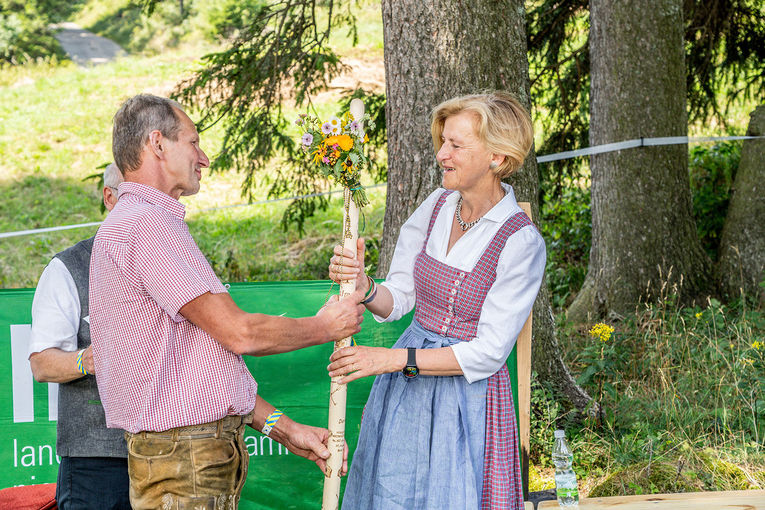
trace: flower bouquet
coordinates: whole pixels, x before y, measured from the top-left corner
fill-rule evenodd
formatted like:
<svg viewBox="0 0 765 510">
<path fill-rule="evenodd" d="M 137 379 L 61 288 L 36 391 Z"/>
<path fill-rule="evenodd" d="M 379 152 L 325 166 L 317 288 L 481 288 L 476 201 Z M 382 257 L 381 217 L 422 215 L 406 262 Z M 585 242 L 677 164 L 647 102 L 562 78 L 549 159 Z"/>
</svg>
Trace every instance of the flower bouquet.
<svg viewBox="0 0 765 510">
<path fill-rule="evenodd" d="M 303 129 L 300 141 L 302 148 L 325 177 L 333 179 L 335 183 L 340 184 L 351 191 L 352 199 L 360 209 L 369 202 L 360 181 L 361 170 L 368 165 L 369 160 L 364 151 L 369 140 L 366 131 L 374 128 L 374 124 L 371 120 L 369 114 L 357 114 L 358 118 L 349 111 L 340 117 L 334 116 L 323 122 L 318 118 L 302 113 L 295 123 Z"/>
</svg>

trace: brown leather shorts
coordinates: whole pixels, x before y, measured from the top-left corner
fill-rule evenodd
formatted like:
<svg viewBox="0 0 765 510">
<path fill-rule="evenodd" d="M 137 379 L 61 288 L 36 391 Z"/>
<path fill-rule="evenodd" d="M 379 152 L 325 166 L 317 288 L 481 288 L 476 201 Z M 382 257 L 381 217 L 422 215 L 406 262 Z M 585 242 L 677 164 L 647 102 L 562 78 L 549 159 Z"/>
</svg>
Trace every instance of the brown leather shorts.
<svg viewBox="0 0 765 510">
<path fill-rule="evenodd" d="M 249 456 L 244 441 L 244 426 L 252 421 L 252 414 L 241 416 L 229 416 L 211 423 L 177 428 L 159 432 L 125 433 L 128 451 L 128 468 L 130 479 L 130 501 L 134 509 L 163 509 L 182 510 L 186 509 L 231 510 L 236 509 L 247 474 Z"/>
</svg>

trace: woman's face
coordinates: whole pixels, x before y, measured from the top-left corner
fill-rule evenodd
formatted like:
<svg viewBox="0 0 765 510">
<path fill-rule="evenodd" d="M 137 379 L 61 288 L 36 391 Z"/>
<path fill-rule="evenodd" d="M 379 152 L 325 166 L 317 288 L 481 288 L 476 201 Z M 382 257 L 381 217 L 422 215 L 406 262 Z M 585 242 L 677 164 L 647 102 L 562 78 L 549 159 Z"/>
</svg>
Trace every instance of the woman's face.
<svg viewBox="0 0 765 510">
<path fill-rule="evenodd" d="M 436 156 L 438 162 L 443 169 L 442 186 L 447 189 L 459 191 L 463 193 L 492 183 L 496 178 L 489 168 L 492 159 L 492 155 L 478 137 L 475 128 L 478 119 L 473 112 L 462 112 L 446 118 L 441 138 L 443 143 Z"/>
</svg>

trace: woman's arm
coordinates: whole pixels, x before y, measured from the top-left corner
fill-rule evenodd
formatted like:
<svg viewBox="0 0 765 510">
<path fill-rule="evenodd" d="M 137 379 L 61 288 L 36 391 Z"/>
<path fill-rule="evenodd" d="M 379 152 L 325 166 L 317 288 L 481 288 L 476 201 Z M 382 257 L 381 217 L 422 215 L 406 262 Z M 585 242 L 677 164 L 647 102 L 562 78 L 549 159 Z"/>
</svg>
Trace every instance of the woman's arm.
<svg viewBox="0 0 765 510">
<path fill-rule="evenodd" d="M 339 382 L 344 384 L 363 377 L 401 371 L 406 366 L 407 358 L 407 349 L 360 346 L 344 347 L 333 353 L 330 358 L 331 362 L 328 368 L 330 377 L 345 376 Z M 451 347 L 444 347 L 433 349 L 416 349 L 416 362 L 421 375 L 438 376 L 450 376 L 463 374 Z"/>
<path fill-rule="evenodd" d="M 536 231 L 530 229 L 526 232 L 519 232 L 508 240 L 497 268 L 497 279 L 487 295 L 479 322 L 477 336 L 469 342 L 461 342 L 452 346 L 433 349 L 417 349 L 417 364 L 421 374 L 434 376 L 463 375 L 471 382 L 487 378 L 497 371 L 506 361 L 533 305 L 542 280 L 546 257 L 544 243 Z M 375 347 L 355 346 L 340 349 L 332 355 L 328 368 L 330 377 L 345 376 L 341 382 L 346 383 L 366 376 L 399 371 L 405 367 L 407 359 L 406 349 L 391 349 Z"/>
<path fill-rule="evenodd" d="M 373 300 L 367 303 L 367 308 L 378 322 L 388 322 L 398 320 L 414 308 L 415 300 L 415 293 L 413 273 L 415 259 L 421 250 L 424 244 L 431 215 L 436 202 L 444 190 L 438 188 L 420 205 L 401 227 L 389 270 L 384 284 L 377 286 L 377 294 Z M 364 272 L 364 263 L 363 240 L 359 239 L 356 258 L 352 257 L 350 251 L 344 252 L 342 246 L 336 246 L 329 265 L 329 278 L 338 283 L 342 280 L 356 278 L 357 288 L 363 289 L 367 293 L 370 284 Z"/>
<path fill-rule="evenodd" d="M 498 262 L 496 279 L 484 301 L 475 338 L 468 342 L 461 342 L 452 346 L 456 358 L 468 382 L 474 382 L 491 376 L 505 363 L 532 308 L 543 278 L 546 256 L 544 241 L 535 229 L 528 227 L 519 231 L 508 239 Z"/>
</svg>

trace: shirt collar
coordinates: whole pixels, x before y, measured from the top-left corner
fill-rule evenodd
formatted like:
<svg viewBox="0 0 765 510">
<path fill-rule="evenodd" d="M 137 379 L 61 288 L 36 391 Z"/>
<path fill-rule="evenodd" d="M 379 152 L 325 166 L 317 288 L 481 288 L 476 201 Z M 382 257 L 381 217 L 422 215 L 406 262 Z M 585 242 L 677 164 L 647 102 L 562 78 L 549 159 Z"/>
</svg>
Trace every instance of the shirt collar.
<svg viewBox="0 0 765 510">
<path fill-rule="evenodd" d="M 129 194 L 134 195 L 143 200 L 159 207 L 181 220 L 185 219 L 185 206 L 177 200 L 151 186 L 133 182 L 121 182 L 118 187 L 118 197 L 121 199 L 123 195 Z"/>
<path fill-rule="evenodd" d="M 515 214 L 522 211 L 516 200 L 512 186 L 503 182 L 502 181 L 501 185 L 506 194 L 496 205 L 483 216 L 484 219 L 495 222 L 504 222 L 511 214 Z M 452 208 L 456 208 L 456 204 L 460 196 L 459 191 L 451 194 L 447 197 L 445 205 L 448 205 Z"/>
</svg>

